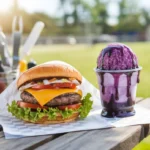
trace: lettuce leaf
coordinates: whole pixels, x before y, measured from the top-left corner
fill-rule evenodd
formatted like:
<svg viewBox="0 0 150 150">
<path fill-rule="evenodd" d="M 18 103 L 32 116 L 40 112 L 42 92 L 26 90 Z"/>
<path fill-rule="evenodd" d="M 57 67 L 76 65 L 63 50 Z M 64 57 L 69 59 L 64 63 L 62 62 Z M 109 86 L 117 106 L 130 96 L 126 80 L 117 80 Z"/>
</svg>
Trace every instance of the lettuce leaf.
<svg viewBox="0 0 150 150">
<path fill-rule="evenodd" d="M 82 119 L 86 118 L 92 108 L 93 101 L 90 100 L 91 96 L 90 92 L 89 94 L 88 92 L 87 95 L 82 99 L 81 103 L 82 103 L 81 107 L 75 110 L 71 109 L 59 110 L 58 108 L 54 108 L 44 109 L 43 110 L 39 108 L 38 107 L 36 111 L 33 111 L 29 108 L 21 108 L 18 106 L 16 100 L 12 101 L 11 105 L 8 104 L 8 111 L 14 116 L 19 119 L 21 119 L 32 122 L 35 122 L 39 120 L 44 116 L 47 116 L 49 120 L 55 120 L 58 114 L 61 114 L 64 119 L 67 118 L 69 118 L 74 113 L 79 112 L 80 114 L 80 118 Z"/>
<path fill-rule="evenodd" d="M 86 118 L 92 108 L 93 101 L 90 100 L 91 96 L 90 92 L 89 94 L 88 92 L 87 94 L 82 100 L 82 106 L 80 108 L 80 118 L 82 119 Z"/>
</svg>

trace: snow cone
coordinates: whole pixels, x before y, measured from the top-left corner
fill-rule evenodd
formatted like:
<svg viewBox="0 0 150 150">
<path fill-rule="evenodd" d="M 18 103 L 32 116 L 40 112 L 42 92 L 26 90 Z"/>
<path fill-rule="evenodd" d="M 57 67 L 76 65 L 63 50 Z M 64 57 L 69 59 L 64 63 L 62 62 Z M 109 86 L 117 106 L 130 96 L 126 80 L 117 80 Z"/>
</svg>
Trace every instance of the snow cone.
<svg viewBox="0 0 150 150">
<path fill-rule="evenodd" d="M 105 117 L 126 117 L 135 115 L 134 105 L 135 103 L 136 96 L 137 84 L 140 80 L 139 79 L 140 71 L 142 68 L 138 66 L 138 62 L 136 56 L 130 48 L 123 44 L 117 43 L 112 43 L 114 44 L 110 44 L 105 48 L 103 49 L 98 57 L 97 62 L 97 68 L 95 69 L 98 81 L 100 92 L 101 101 L 103 108 L 101 115 Z"/>
</svg>

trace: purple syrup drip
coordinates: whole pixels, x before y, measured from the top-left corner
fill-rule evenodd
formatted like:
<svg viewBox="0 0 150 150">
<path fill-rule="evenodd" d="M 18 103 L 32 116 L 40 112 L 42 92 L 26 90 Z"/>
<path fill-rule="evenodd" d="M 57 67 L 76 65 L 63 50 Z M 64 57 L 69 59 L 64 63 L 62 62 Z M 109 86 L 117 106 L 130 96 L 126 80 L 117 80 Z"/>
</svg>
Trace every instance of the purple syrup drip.
<svg viewBox="0 0 150 150">
<path fill-rule="evenodd" d="M 104 107 L 112 112 L 114 112 L 115 100 L 114 95 L 112 94 L 109 102 L 104 101 Z"/>
<path fill-rule="evenodd" d="M 116 100 L 119 100 L 118 89 L 118 87 L 115 87 L 116 92 L 115 97 Z"/>
<path fill-rule="evenodd" d="M 130 97 L 131 95 L 130 91 L 131 81 L 131 77 L 133 72 L 129 73 L 127 75 L 127 97 Z"/>
<path fill-rule="evenodd" d="M 138 71 L 137 82 L 138 84 L 140 81 L 140 77 L 139 79 L 140 71 Z"/>
<path fill-rule="evenodd" d="M 115 93 L 115 99 L 118 100 L 119 100 L 118 85 L 119 87 L 119 78 L 121 74 L 121 73 L 117 74 L 112 74 L 114 79 L 114 83 Z M 127 80 L 127 97 L 131 97 L 130 89 L 131 83 L 131 77 L 133 72 L 129 73 L 126 74 Z M 102 89 L 102 93 L 105 94 L 104 78 L 104 73 L 102 73 L 100 74 L 101 78 L 101 83 Z M 141 82 L 139 80 L 139 78 L 140 70 L 138 73 L 137 79 L 137 83 Z"/>
<path fill-rule="evenodd" d="M 103 109 L 101 115 L 105 117 L 115 117 L 113 116 L 122 117 L 126 117 L 135 115 L 135 112 L 133 106 L 135 103 L 132 99 L 130 91 L 131 81 L 131 79 L 133 72 L 131 72 L 126 74 L 127 80 L 127 98 L 128 96 L 127 102 L 123 104 L 119 103 L 116 103 L 116 101 L 114 101 L 119 99 L 118 91 L 119 79 L 119 78 L 122 73 L 116 74 L 112 74 L 114 79 L 115 95 L 113 93 L 111 96 L 109 102 L 106 102 L 104 99 L 103 104 L 104 108 Z M 104 73 L 99 74 L 101 75 L 101 79 L 102 91 L 103 95 L 105 93 L 104 80 Z M 140 71 L 138 71 L 137 82 L 138 84 L 139 80 L 139 77 Z M 124 105 L 124 107 L 123 111 L 118 109 L 118 108 L 122 108 L 123 106 L 121 105 Z"/>
<path fill-rule="evenodd" d="M 105 100 L 103 103 L 104 107 L 101 114 L 102 116 L 110 118 L 117 116 L 118 117 L 124 117 L 133 116 L 135 113 L 133 106 L 134 103 L 131 98 L 128 98 L 128 101 L 122 104 L 120 103 L 116 103 L 115 98 L 116 97 L 112 94 L 109 102 L 105 102 Z M 124 105 L 124 109 L 123 110 L 119 109 L 122 108 Z"/>
<path fill-rule="evenodd" d="M 121 51 L 122 57 L 124 55 L 123 52 L 123 46 L 121 45 L 112 45 L 108 47 L 107 47 L 102 50 L 102 60 L 101 67 L 100 67 L 103 71 L 104 67 L 103 69 L 104 57 L 107 52 L 109 57 L 110 57 L 112 53 L 113 50 L 116 49 L 120 49 Z"/>
<path fill-rule="evenodd" d="M 118 100 L 119 100 L 118 88 L 119 82 L 119 78 L 121 74 L 113 74 L 114 82 L 115 92 L 116 90 L 115 95 L 115 99 Z"/>
<path fill-rule="evenodd" d="M 121 56 L 123 57 L 124 56 L 123 45 L 121 48 Z"/>
<path fill-rule="evenodd" d="M 127 104 L 129 106 L 130 106 L 134 105 L 134 101 L 130 98 L 132 97 L 128 97 Z"/>
<path fill-rule="evenodd" d="M 101 75 L 101 83 L 102 89 L 102 93 L 105 94 L 105 90 L 104 81 L 104 73 L 99 74 Z"/>
</svg>

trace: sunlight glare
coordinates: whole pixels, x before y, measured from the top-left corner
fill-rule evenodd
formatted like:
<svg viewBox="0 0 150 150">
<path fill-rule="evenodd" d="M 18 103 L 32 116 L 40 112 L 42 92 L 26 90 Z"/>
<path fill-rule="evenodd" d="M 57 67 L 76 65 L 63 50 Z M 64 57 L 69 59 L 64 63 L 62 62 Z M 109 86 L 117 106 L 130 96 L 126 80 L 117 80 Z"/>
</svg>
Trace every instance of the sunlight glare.
<svg viewBox="0 0 150 150">
<path fill-rule="evenodd" d="M 13 0 L 0 0 L 1 4 L 0 5 L 0 11 L 8 11 L 11 6 L 12 6 L 13 2 Z"/>
</svg>

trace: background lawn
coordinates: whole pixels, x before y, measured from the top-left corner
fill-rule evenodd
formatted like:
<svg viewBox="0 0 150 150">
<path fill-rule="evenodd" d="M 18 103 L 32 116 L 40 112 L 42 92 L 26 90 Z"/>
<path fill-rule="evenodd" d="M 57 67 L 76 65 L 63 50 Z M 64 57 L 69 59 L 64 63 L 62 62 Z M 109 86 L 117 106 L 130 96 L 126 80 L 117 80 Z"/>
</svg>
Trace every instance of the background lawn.
<svg viewBox="0 0 150 150">
<path fill-rule="evenodd" d="M 107 44 L 99 44 L 94 46 L 82 45 L 45 45 L 47 46 L 39 45 L 34 47 L 30 56 L 26 57 L 27 60 L 31 60 L 29 59 L 32 58 L 39 64 L 47 61 L 54 60 L 62 60 L 69 63 L 74 66 L 81 72 L 83 76 L 89 80 L 94 86 L 98 87 L 95 73 L 93 69 L 96 65 L 97 56 L 98 56 L 100 52 Z M 140 66 L 144 67 L 143 68 L 140 75 L 141 82 L 138 86 L 138 90 L 137 95 L 139 97 L 150 97 L 150 66 L 149 68 L 150 60 L 150 43 L 142 42 L 143 43 L 137 42 L 139 43 L 124 43 L 126 44 L 133 49 L 133 50 L 136 54 L 138 58 Z"/>
</svg>

